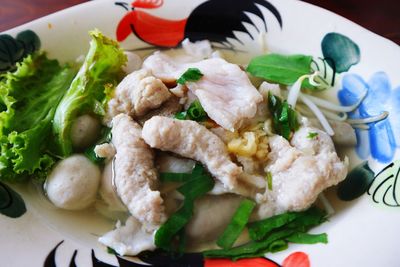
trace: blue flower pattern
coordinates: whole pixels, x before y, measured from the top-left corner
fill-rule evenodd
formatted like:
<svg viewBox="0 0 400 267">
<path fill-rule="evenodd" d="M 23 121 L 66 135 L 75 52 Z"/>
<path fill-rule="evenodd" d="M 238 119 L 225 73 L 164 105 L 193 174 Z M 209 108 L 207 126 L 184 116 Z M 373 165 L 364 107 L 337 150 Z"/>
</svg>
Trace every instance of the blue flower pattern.
<svg viewBox="0 0 400 267">
<path fill-rule="evenodd" d="M 343 77 L 342 84 L 342 88 L 338 93 L 339 102 L 343 105 L 351 105 L 355 103 L 367 92 L 367 94 L 365 98 L 356 110 L 348 114 L 350 118 L 366 118 L 378 115 L 385 111 L 389 112 L 389 117 L 379 122 L 369 123 L 369 130 L 356 129 L 357 144 L 356 151 L 359 157 L 366 160 L 370 154 L 372 158 L 382 163 L 389 163 L 393 158 L 395 153 L 396 147 L 400 146 L 400 86 L 393 90 L 388 77 L 386 73 L 382 72 L 377 72 L 372 76 L 368 82 L 364 81 L 358 74 L 348 74 Z"/>
</svg>

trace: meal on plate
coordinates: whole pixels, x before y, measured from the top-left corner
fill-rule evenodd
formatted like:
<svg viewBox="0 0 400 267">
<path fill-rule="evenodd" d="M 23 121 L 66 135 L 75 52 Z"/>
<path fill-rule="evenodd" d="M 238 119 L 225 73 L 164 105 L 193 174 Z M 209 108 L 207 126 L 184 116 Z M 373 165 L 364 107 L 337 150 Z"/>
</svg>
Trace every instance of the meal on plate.
<svg viewBox="0 0 400 267">
<path fill-rule="evenodd" d="M 343 112 L 357 108 L 339 106 L 317 97 L 317 92 L 330 87 L 324 78 L 312 68 L 312 57 L 304 55 L 283 55 L 270 53 L 251 59 L 247 66 L 237 65 L 224 58 L 223 52 L 214 49 L 208 41 L 191 42 L 185 39 L 181 49 L 157 51 L 143 59 L 132 52 L 122 50 L 117 43 L 95 30 L 90 33 L 92 38 L 90 49 L 84 60 L 66 64 L 48 58 L 45 52 L 37 52 L 28 56 L 11 72 L 2 74 L 0 82 L 1 111 L 0 116 L 0 179 L 9 182 L 33 181 L 42 183 L 45 195 L 52 204 L 60 209 L 73 210 L 96 208 L 98 212 L 116 223 L 116 227 L 99 238 L 99 242 L 121 255 L 136 255 L 144 251 L 158 249 L 179 253 L 201 249 L 206 257 L 225 257 L 235 259 L 258 256 L 287 248 L 288 243 L 327 243 L 327 234 L 308 234 L 311 228 L 325 222 L 330 211 L 329 204 L 321 192 L 345 179 L 348 169 L 347 158 L 340 159 L 334 147 L 355 145 L 354 129 L 343 118 Z"/>
</svg>

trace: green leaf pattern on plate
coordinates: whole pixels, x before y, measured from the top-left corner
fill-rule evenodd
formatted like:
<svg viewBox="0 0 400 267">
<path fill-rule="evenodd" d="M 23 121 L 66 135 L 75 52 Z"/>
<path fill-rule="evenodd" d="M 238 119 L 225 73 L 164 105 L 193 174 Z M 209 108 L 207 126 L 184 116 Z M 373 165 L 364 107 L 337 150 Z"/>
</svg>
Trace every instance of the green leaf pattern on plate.
<svg viewBox="0 0 400 267">
<path fill-rule="evenodd" d="M 324 58 L 328 64 L 336 73 L 340 73 L 348 71 L 352 65 L 358 64 L 360 60 L 360 50 L 357 44 L 348 37 L 338 33 L 331 32 L 331 33 L 326 34 L 322 41 L 321 46 Z"/>
<path fill-rule="evenodd" d="M 7 185 L 3 183 L 0 182 L 0 214 L 2 214 L 12 218 L 17 218 L 23 215 L 26 211 L 26 207 L 22 198 L 18 193 L 13 190 Z"/>
<path fill-rule="evenodd" d="M 337 190 L 337 194 L 340 199 L 346 201 L 350 201 L 355 199 L 364 194 L 368 189 L 374 177 L 374 172 L 369 168 L 367 160 L 350 171 L 347 176 L 346 179 L 339 184 Z"/>
<path fill-rule="evenodd" d="M 40 49 L 41 43 L 39 38 L 36 33 L 30 30 L 26 30 L 19 33 L 15 38 L 7 34 L 0 34 L 0 73 L 7 71 L 12 70 L 18 62 L 28 55 Z"/>
</svg>

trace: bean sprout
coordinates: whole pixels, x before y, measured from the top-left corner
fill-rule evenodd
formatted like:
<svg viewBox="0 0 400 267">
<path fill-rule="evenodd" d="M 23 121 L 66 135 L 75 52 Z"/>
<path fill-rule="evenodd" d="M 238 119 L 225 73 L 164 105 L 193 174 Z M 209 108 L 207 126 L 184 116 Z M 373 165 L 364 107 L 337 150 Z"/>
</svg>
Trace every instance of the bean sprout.
<svg viewBox="0 0 400 267">
<path fill-rule="evenodd" d="M 332 128 L 324 115 L 320 109 L 310 100 L 301 95 L 299 97 L 303 102 L 303 103 L 307 105 L 309 109 L 313 112 L 316 117 L 320 122 L 325 131 L 328 135 L 333 136 L 334 134 L 334 132 Z"/>
</svg>

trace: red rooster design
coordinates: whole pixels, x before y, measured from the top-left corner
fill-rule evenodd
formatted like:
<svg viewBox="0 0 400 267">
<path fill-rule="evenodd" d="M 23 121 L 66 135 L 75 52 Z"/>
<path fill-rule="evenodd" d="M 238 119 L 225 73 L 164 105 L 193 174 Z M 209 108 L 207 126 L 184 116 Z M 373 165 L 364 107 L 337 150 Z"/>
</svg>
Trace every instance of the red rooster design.
<svg viewBox="0 0 400 267">
<path fill-rule="evenodd" d="M 176 47 L 187 37 L 191 42 L 207 39 L 213 42 L 225 45 L 229 42 L 228 37 L 239 41 L 233 32 L 242 32 L 246 33 L 253 39 L 251 35 L 247 30 L 243 23 L 247 23 L 254 26 L 258 30 L 258 28 L 246 13 L 250 13 L 262 19 L 264 23 L 265 30 L 267 30 L 267 25 L 261 9 L 263 7 L 270 11 L 276 19 L 282 29 L 282 20 L 279 11 L 272 4 L 265 0 L 208 0 L 198 6 L 191 12 L 187 18 L 180 20 L 169 20 L 151 15 L 144 10 L 158 8 L 163 5 L 163 0 L 137 0 L 130 4 L 123 2 L 116 2 L 115 4 L 126 9 L 128 12 L 119 23 L 116 34 L 118 41 L 122 42 L 132 33 L 145 42 L 160 47 Z"/>
</svg>

